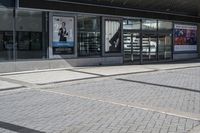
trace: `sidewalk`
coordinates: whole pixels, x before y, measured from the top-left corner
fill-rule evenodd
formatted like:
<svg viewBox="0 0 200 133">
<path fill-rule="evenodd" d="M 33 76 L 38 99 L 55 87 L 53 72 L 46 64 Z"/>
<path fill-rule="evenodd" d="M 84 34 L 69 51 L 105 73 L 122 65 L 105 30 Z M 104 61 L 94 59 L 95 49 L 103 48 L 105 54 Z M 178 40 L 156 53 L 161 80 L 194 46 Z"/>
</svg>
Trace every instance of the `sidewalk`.
<svg viewBox="0 0 200 133">
<path fill-rule="evenodd" d="M 180 63 L 162 64 L 140 65 L 106 66 L 98 67 L 88 67 L 68 69 L 48 70 L 5 74 L 0 76 L 0 84 L 2 89 L 0 91 L 0 132 L 6 132 L 10 133 L 10 131 L 58 133 L 114 133 L 199 133 L 200 117 L 200 63 L 178 62 Z M 18 89 L 13 88 L 5 89 L 7 87 L 14 87 L 23 86 Z M 11 89 L 13 91 L 6 91 Z"/>
<path fill-rule="evenodd" d="M 159 71 L 169 70 L 174 69 L 178 69 L 194 67 L 200 67 L 200 62 L 196 61 L 194 62 L 181 62 L 177 63 L 161 64 L 157 64 L 137 65 L 131 65 L 111 66 L 91 67 L 87 67 L 68 69 L 64 69 L 52 70 L 34 71 L 18 73 L 13 73 L 1 74 L 0 77 L 0 89 L 2 90 L 11 88 L 15 88 L 24 87 L 22 86 L 21 82 L 29 84 L 40 85 L 63 82 L 78 80 L 88 79 L 95 78 L 105 77 L 121 75 L 150 72 Z M 19 80 L 19 85 L 18 83 Z"/>
</svg>

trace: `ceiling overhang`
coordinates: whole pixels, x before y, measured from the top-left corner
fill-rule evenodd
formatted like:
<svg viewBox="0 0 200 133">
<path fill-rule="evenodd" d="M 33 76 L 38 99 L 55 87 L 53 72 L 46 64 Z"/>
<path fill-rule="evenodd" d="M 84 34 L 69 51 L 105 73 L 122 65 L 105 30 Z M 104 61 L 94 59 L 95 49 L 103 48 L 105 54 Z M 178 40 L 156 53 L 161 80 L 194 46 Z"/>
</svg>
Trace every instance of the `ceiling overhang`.
<svg viewBox="0 0 200 133">
<path fill-rule="evenodd" d="M 153 10 L 148 10 L 143 7 L 143 8 L 132 8 L 131 5 L 127 5 L 128 1 L 132 1 L 131 0 L 110 0 L 110 4 L 108 0 L 106 1 L 108 2 L 102 2 L 107 0 L 83 0 L 78 0 L 74 1 L 66 0 L 19 0 L 19 7 L 26 8 L 33 8 L 51 10 L 69 11 L 74 12 L 94 13 L 97 14 L 114 15 L 118 16 L 137 17 L 153 18 L 160 19 L 174 20 L 181 21 L 200 22 L 200 18 L 198 15 L 199 13 L 195 10 L 194 9 L 189 12 L 180 12 L 180 9 L 176 11 L 172 8 L 166 9 L 166 11 L 162 10 L 163 9 Z M 159 1 L 161 0 L 157 0 L 155 1 Z M 190 8 L 186 9 L 189 10 L 189 9 Z M 156 0 L 151 0 L 154 1 Z M 178 1 L 180 0 L 175 0 Z M 123 5 L 122 2 L 122 1 L 123 1 Z"/>
</svg>

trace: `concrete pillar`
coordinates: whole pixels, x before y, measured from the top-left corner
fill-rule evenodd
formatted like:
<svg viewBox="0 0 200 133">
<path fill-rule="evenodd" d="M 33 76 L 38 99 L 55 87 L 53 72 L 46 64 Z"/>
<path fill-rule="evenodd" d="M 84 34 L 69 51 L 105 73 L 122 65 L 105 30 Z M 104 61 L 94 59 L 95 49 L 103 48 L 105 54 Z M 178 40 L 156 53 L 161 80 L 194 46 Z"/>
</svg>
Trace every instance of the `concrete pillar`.
<svg viewBox="0 0 200 133">
<path fill-rule="evenodd" d="M 197 36 L 197 40 L 198 50 L 199 58 L 200 56 L 200 22 L 198 25 Z"/>
<path fill-rule="evenodd" d="M 199 58 L 200 56 L 200 21 L 198 24 L 197 37 L 198 50 Z M 199 14 L 198 16 L 200 16 L 200 11 Z"/>
</svg>

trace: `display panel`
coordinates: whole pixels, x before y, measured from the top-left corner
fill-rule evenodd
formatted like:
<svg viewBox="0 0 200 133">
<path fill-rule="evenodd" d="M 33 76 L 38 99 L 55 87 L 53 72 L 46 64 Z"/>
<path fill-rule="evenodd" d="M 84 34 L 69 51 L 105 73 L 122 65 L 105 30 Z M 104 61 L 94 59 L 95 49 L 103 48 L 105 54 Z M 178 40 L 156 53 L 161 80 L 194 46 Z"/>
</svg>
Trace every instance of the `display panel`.
<svg viewBox="0 0 200 133">
<path fill-rule="evenodd" d="M 195 25 L 187 25 L 179 24 L 175 24 L 174 27 L 174 37 L 175 41 L 174 39 L 175 45 L 174 50 L 175 52 L 186 51 L 197 51 L 197 26 Z"/>
<path fill-rule="evenodd" d="M 67 17 L 57 16 L 53 16 L 53 43 L 52 41 L 53 53 L 54 55 L 65 54 L 73 54 L 74 52 L 74 43 L 75 45 L 74 36 L 74 17 Z"/>
<path fill-rule="evenodd" d="M 105 52 L 108 53 L 120 53 L 121 51 L 121 21 L 113 20 L 106 20 L 105 23 Z"/>
</svg>

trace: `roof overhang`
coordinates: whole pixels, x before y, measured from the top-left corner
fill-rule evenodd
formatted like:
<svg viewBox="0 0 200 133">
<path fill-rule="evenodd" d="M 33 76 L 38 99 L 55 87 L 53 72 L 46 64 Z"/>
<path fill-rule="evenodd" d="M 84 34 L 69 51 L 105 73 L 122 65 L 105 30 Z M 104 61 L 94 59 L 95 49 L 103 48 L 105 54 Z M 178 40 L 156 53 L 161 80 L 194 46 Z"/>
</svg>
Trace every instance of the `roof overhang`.
<svg viewBox="0 0 200 133">
<path fill-rule="evenodd" d="M 168 11 L 160 10 L 162 9 L 156 10 L 149 10 L 142 8 L 141 9 L 137 8 L 130 8 L 132 7 L 126 5 L 122 6 L 118 4 L 114 3 L 109 4 L 105 2 L 100 2 L 103 0 L 97 0 L 92 2 L 88 0 L 83 0 L 86 2 L 81 2 L 81 0 L 72 1 L 66 0 L 19 0 L 19 8 L 33 8 L 51 10 L 56 10 L 65 11 L 76 12 L 93 13 L 97 14 L 114 15 L 119 16 L 136 17 L 140 17 L 151 18 L 160 19 L 175 20 L 179 21 L 200 22 L 200 18 L 197 14 L 199 13 L 197 12 L 193 12 L 197 10 L 193 10 L 190 12 L 184 13 L 180 13 L 180 11 L 175 12 L 175 10 L 174 9 L 172 13 L 172 8 Z M 128 0 L 117 0 L 116 1 L 121 2 L 123 1 L 128 3 Z M 155 1 L 159 1 L 161 0 L 157 0 Z M 111 0 L 114 1 L 115 1 L 115 0 Z M 151 0 L 154 1 L 156 0 Z M 189 0 L 184 0 L 187 1 Z"/>
</svg>

